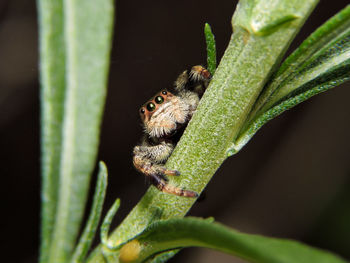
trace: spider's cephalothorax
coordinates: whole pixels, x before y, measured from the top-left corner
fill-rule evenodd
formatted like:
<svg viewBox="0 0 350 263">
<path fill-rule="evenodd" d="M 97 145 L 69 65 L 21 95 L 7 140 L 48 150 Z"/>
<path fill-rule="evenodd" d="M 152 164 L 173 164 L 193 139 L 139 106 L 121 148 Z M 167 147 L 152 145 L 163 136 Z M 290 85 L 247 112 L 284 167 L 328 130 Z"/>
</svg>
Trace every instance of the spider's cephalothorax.
<svg viewBox="0 0 350 263">
<path fill-rule="evenodd" d="M 184 189 L 168 184 L 166 176 L 181 175 L 177 170 L 169 170 L 164 167 L 165 162 L 171 154 L 183 131 L 196 109 L 200 99 L 209 83 L 211 76 L 208 70 L 201 66 L 194 66 L 191 70 L 187 70 L 180 74 L 175 83 L 174 91 L 162 90 L 140 108 L 140 115 L 143 122 L 145 134 L 141 144 L 135 147 L 133 152 L 134 154 L 133 161 L 135 168 L 148 177 L 151 183 L 161 191 L 179 196 L 194 197 L 199 196 L 196 192 Z"/>
</svg>

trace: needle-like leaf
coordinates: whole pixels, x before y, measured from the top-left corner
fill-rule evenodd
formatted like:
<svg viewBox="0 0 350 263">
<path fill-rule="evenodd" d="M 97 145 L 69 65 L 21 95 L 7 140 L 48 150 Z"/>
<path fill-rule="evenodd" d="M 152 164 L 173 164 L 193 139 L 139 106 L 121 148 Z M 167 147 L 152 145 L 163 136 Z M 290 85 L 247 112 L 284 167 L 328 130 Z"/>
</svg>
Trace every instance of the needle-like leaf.
<svg viewBox="0 0 350 263">
<path fill-rule="evenodd" d="M 207 68 L 212 75 L 215 73 L 217 63 L 216 56 L 216 45 L 215 38 L 212 32 L 210 25 L 207 23 L 206 22 L 204 30 L 206 42 L 207 50 Z"/>
<path fill-rule="evenodd" d="M 112 245 L 108 244 L 108 236 L 110 228 L 111 223 L 120 206 L 120 199 L 116 199 L 114 203 L 107 213 L 107 214 L 105 217 L 101 226 L 100 233 L 100 237 L 102 244 L 111 249 L 115 248 L 114 247 L 114 245 Z"/>
<path fill-rule="evenodd" d="M 99 165 L 99 171 L 97 179 L 93 201 L 89 217 L 84 230 L 81 236 L 77 246 L 74 252 L 71 262 L 74 263 L 81 263 L 85 258 L 90 248 L 98 226 L 101 216 L 106 193 L 107 185 L 107 168 L 105 164 L 101 161 Z"/>
</svg>

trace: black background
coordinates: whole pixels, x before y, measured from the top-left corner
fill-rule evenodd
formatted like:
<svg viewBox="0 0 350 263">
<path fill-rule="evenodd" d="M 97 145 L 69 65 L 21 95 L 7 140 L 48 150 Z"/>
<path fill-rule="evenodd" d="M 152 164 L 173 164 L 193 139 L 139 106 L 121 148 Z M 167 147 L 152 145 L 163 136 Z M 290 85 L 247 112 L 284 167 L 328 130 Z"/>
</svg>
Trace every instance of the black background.
<svg viewBox="0 0 350 263">
<path fill-rule="evenodd" d="M 214 216 L 216 220 L 242 231 L 280 237 L 297 239 L 312 245 L 334 251 L 346 258 L 350 259 L 350 182 L 349 178 L 350 168 L 348 150 L 350 146 L 348 133 L 350 108 L 348 103 L 350 95 L 349 83 L 318 96 L 287 112 L 265 126 L 241 152 L 224 163 L 206 189 L 206 199 L 194 206 L 189 214 L 203 217 Z M 106 207 L 110 206 L 115 198 L 120 197 L 123 205 L 113 224 L 118 225 L 148 188 L 144 178 L 133 169 L 131 159 L 133 146 L 138 143 L 142 131 L 138 117 L 138 107 L 160 89 L 169 86 L 183 69 L 196 64 L 205 64 L 206 58 L 203 28 L 205 21 L 211 25 L 217 41 L 218 57 L 222 56 L 231 34 L 230 21 L 237 1 L 209 1 L 205 0 L 163 1 L 120 0 L 117 4 L 115 29 L 107 98 L 98 159 L 106 161 L 110 173 Z M 1 0 L 0 5 L 0 165 L 1 185 L 1 262 L 36 262 L 38 254 L 40 188 L 39 147 L 39 106 L 37 18 L 35 1 Z M 348 0 L 324 1 L 317 7 L 292 45 L 291 51 L 316 28 L 347 4 Z M 203 249 L 185 249 L 169 262 L 244 262 L 223 254 Z"/>
</svg>

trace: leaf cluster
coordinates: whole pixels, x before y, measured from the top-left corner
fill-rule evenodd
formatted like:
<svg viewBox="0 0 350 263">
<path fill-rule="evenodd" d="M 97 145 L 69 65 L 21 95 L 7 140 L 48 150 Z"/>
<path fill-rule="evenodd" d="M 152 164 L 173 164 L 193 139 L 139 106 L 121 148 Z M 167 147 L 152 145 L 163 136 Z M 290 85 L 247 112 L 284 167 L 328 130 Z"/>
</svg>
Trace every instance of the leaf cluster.
<svg viewBox="0 0 350 263">
<path fill-rule="evenodd" d="M 210 219 L 182 218 L 193 204 L 194 200 L 167 195 L 151 188 L 120 226 L 109 235 L 110 224 L 121 203 L 117 199 L 103 221 L 100 231 L 101 243 L 87 259 L 87 255 L 99 224 L 107 186 L 107 168 L 101 161 L 91 212 L 77 245 L 76 241 L 82 219 L 91 173 L 95 163 L 102 112 L 105 99 L 113 16 L 113 5 L 111 0 L 101 0 L 92 5 L 90 1 L 78 0 L 59 1 L 51 0 L 39 0 L 41 72 L 42 144 L 42 203 L 41 262 L 164 262 L 175 254 L 180 248 L 196 246 L 214 249 L 240 257 L 251 262 L 317 262 L 338 263 L 346 261 L 330 253 L 293 241 L 246 234 L 228 228 Z M 181 167 L 184 176 L 181 182 L 175 178 L 170 182 L 179 185 L 184 184 L 194 190 L 201 192 L 220 165 L 227 157 L 237 153 L 263 125 L 280 114 L 315 95 L 337 86 L 350 79 L 350 4 L 320 27 L 310 36 L 278 67 L 280 61 L 292 40 L 317 3 L 317 0 L 241 0 L 233 17 L 232 23 L 234 31 L 227 49 L 217 68 L 215 38 L 208 23 L 204 29 L 207 46 L 207 67 L 214 77 L 183 137 L 166 165 L 171 168 Z M 262 66 L 252 72 L 251 65 L 258 61 Z"/>
</svg>

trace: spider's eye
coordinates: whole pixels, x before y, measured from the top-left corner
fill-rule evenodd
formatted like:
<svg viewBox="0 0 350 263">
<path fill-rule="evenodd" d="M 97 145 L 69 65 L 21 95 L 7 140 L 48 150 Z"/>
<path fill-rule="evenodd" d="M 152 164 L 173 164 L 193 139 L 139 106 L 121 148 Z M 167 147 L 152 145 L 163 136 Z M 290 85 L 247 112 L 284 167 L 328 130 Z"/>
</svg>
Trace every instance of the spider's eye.
<svg viewBox="0 0 350 263">
<path fill-rule="evenodd" d="M 164 98 L 162 96 L 159 96 L 155 97 L 155 102 L 158 104 L 160 104 L 164 102 Z"/>
<path fill-rule="evenodd" d="M 162 91 L 163 96 L 164 95 L 167 95 L 167 91 L 163 90 L 165 91 Z"/>
<path fill-rule="evenodd" d="M 141 114 L 144 114 L 145 113 L 145 109 L 143 108 L 141 108 L 140 111 Z"/>
<path fill-rule="evenodd" d="M 148 111 L 152 112 L 153 111 L 154 111 L 156 107 L 154 103 L 150 102 L 149 102 L 146 107 Z"/>
</svg>

